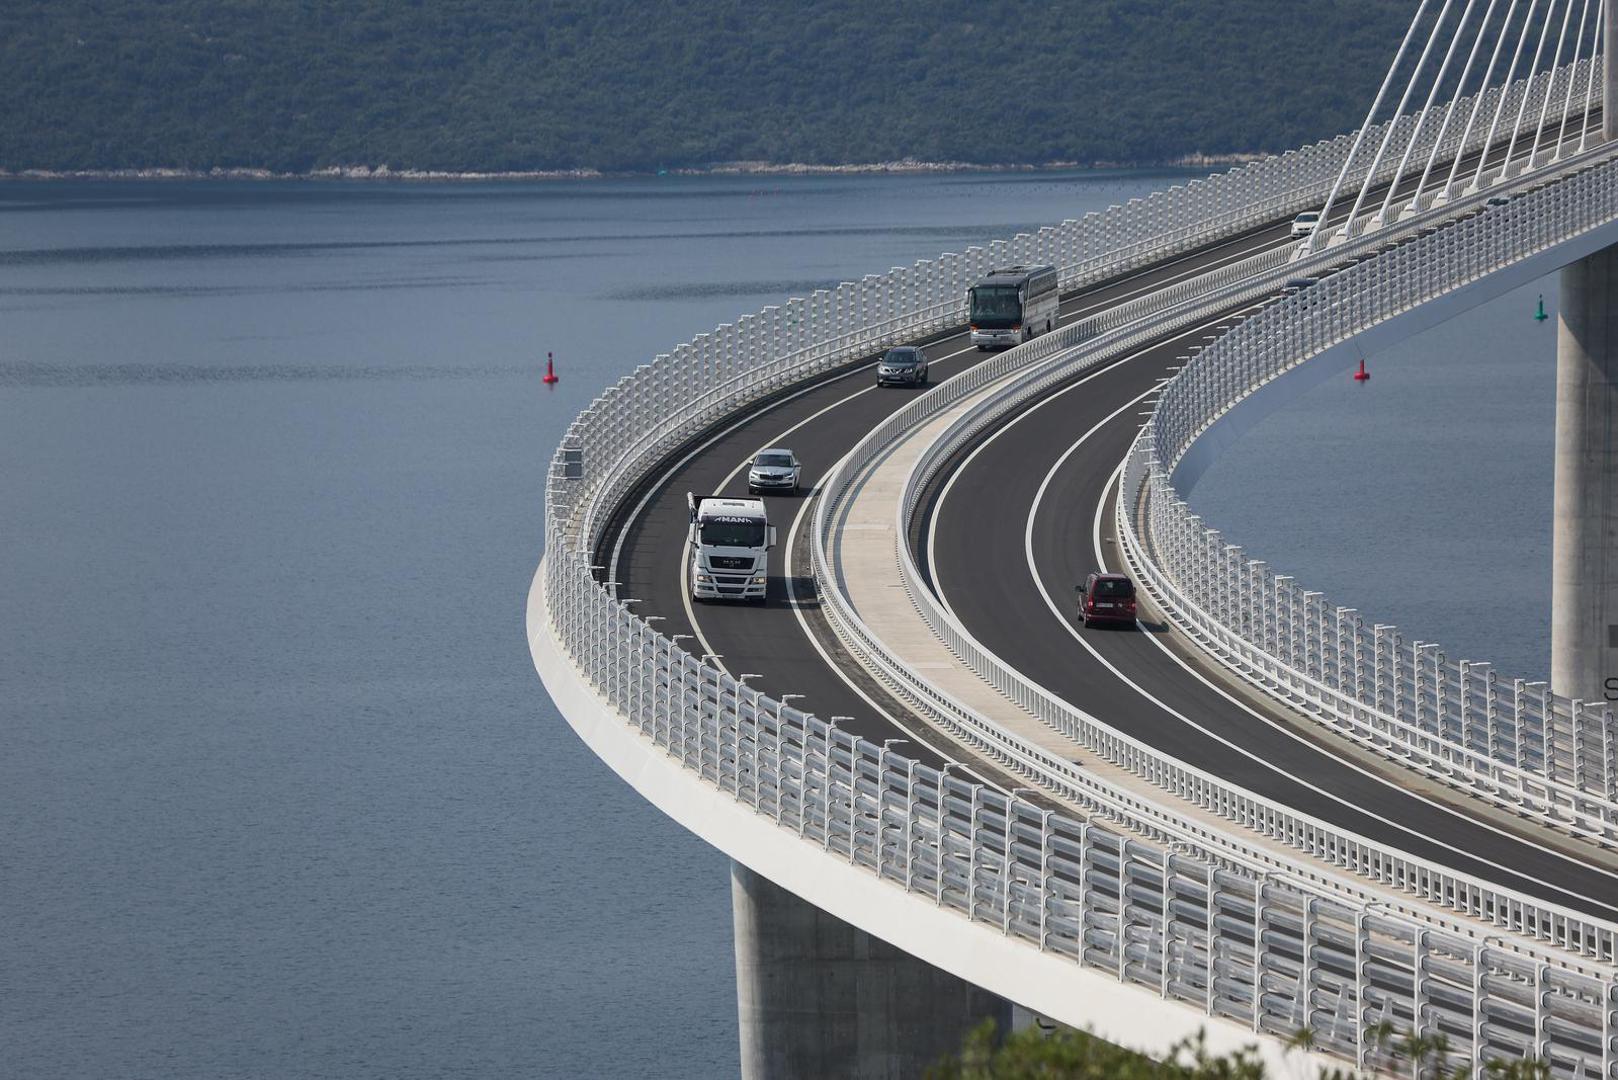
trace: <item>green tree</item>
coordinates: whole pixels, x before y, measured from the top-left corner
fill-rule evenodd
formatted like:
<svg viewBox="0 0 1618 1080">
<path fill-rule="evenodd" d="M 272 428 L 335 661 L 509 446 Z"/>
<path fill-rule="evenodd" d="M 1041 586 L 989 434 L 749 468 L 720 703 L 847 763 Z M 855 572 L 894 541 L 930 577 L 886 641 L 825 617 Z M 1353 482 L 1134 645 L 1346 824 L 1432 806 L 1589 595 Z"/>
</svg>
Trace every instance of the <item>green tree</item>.
<svg viewBox="0 0 1618 1080">
<path fill-rule="evenodd" d="M 931 1080 L 1263 1080 L 1265 1072 L 1254 1051 L 1248 1048 L 1226 1056 L 1210 1055 L 1201 1034 L 1176 1046 L 1164 1061 L 1158 1062 L 1098 1038 L 1088 1032 L 1062 1027 L 1048 1034 L 1037 1027 L 1016 1032 L 997 1043 L 995 1021 L 988 1020 L 968 1032 L 959 1055 L 947 1059 L 927 1072 Z"/>
<path fill-rule="evenodd" d="M 1265 1080 L 1266 1071 L 1253 1046 L 1225 1055 L 1209 1054 L 1203 1034 L 1176 1044 L 1160 1062 L 1099 1039 L 1088 1032 L 1062 1027 L 1050 1033 L 1034 1026 L 998 1041 L 995 1023 L 989 1019 L 966 1034 L 960 1053 L 946 1058 L 926 1073 L 931 1080 Z M 1445 1035 L 1399 1037 L 1390 1023 L 1368 1027 L 1367 1038 L 1373 1047 L 1373 1059 L 1396 1066 L 1396 1074 L 1424 1080 L 1472 1080 L 1471 1061 L 1454 1053 Z M 1493 1080 L 1550 1080 L 1549 1064 L 1532 1058 L 1505 1061 L 1486 1061 L 1483 1074 Z M 1288 1039 L 1288 1048 L 1301 1052 L 1316 1048 L 1314 1033 L 1306 1027 Z M 1341 1067 L 1323 1072 L 1323 1080 L 1362 1080 L 1361 1073 Z"/>
<path fill-rule="evenodd" d="M 7 0 L 0 16 L 0 168 L 262 167 L 292 172 L 342 164 L 471 171 L 550 169 L 646 170 L 740 160 L 829 164 L 915 158 L 983 163 L 1152 162 L 1193 154 L 1283 150 L 1357 125 L 1410 15 L 1409 0 L 1223 0 L 1082 0 L 1054 6 L 1044 0 L 564 0 L 154 0 L 139 4 L 81 0 Z M 1298 63 L 1298 42 L 1331 42 Z"/>
</svg>

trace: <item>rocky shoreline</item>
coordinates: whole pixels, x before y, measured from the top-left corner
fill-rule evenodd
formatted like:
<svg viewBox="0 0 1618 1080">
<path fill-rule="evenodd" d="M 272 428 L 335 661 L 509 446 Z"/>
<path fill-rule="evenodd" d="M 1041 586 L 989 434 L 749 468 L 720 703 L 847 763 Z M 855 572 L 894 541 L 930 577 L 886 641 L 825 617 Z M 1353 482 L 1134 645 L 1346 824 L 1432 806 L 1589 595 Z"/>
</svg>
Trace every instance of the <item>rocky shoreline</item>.
<svg viewBox="0 0 1618 1080">
<path fill-rule="evenodd" d="M 988 165 L 963 162 L 936 162 L 907 159 L 883 162 L 830 165 L 749 161 L 719 163 L 701 167 L 683 167 L 644 172 L 613 172 L 591 169 L 516 171 L 465 171 L 394 169 L 387 165 L 331 166 L 305 172 L 288 172 L 262 168 L 241 167 L 208 169 L 156 168 L 68 170 L 27 169 L 13 170 L 0 168 L 0 180 L 251 180 L 255 181 L 340 180 L 419 182 L 479 182 L 579 180 L 667 175 L 690 176 L 795 176 L 948 173 L 1035 172 L 1081 168 L 1102 169 L 1177 167 L 1223 167 L 1243 164 L 1267 156 L 1262 154 L 1192 155 L 1172 160 L 1148 162 L 1064 162 Z"/>
</svg>

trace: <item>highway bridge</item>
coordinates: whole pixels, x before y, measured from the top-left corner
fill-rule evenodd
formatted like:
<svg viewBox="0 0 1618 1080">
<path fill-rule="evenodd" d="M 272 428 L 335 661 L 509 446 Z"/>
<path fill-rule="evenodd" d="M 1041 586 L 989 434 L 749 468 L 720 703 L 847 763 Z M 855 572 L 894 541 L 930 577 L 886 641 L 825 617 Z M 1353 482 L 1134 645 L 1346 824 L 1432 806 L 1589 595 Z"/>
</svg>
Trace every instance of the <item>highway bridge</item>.
<svg viewBox="0 0 1618 1080">
<path fill-rule="evenodd" d="M 744 1076 L 913 1075 L 984 1015 L 1009 1020 L 1012 1005 L 1153 1053 L 1202 1028 L 1216 1050 L 1257 1042 L 1267 1060 L 1307 1074 L 1342 1065 L 1409 1070 L 1372 1033 L 1446 1038 L 1454 1063 L 1538 1056 L 1560 1076 L 1618 1075 L 1618 733 L 1598 679 L 1618 591 L 1607 564 L 1618 455 L 1611 445 L 1618 224 L 1618 103 L 1600 60 L 1618 19 L 1605 5 L 1564 2 L 1539 13 L 1495 3 L 1422 4 L 1360 131 L 1079 220 L 844 285 L 731 323 L 636 370 L 580 414 L 550 465 L 546 551 L 528 599 L 529 642 L 544 685 L 581 738 L 650 801 L 732 857 Z M 1326 598 L 1220 539 L 1180 498 L 1204 464 L 1254 419 L 1377 347 L 1565 266 L 1559 397 L 1555 675 L 1550 686 L 1463 660 Z M 755 451 L 790 444 L 806 464 L 804 495 L 768 499 L 779 533 L 763 607 L 692 604 L 686 493 L 742 495 Z M 1059 329 L 999 354 L 972 348 L 964 331 L 965 286 L 992 267 L 1017 262 L 1057 265 L 1063 288 Z M 1071 587 L 1093 568 L 1127 571 L 1142 586 L 1139 624 L 1116 632 L 1076 625 Z M 877 389 L 871 369 L 883 348 L 921 342 L 932 358 L 933 388 Z M 1289 233 L 1294 214 L 1325 207 L 1323 223 L 1302 244 Z M 1307 1028 L 1313 1051 L 1287 1048 Z"/>
</svg>

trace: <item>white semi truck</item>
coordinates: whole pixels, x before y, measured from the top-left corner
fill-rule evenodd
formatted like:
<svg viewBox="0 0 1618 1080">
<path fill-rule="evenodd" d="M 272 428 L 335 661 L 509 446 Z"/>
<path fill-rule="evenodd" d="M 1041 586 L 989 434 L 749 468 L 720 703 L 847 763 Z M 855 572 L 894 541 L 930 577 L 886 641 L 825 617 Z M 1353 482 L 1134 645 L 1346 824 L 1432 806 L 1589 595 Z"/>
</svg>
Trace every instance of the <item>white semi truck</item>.
<svg viewBox="0 0 1618 1080">
<path fill-rule="evenodd" d="M 776 531 L 768 522 L 763 500 L 759 498 L 732 498 L 717 496 L 696 496 L 688 492 L 687 499 L 690 516 L 687 544 L 691 551 L 690 584 L 692 600 L 744 600 L 762 603 L 766 595 L 769 550 L 775 545 Z"/>
</svg>

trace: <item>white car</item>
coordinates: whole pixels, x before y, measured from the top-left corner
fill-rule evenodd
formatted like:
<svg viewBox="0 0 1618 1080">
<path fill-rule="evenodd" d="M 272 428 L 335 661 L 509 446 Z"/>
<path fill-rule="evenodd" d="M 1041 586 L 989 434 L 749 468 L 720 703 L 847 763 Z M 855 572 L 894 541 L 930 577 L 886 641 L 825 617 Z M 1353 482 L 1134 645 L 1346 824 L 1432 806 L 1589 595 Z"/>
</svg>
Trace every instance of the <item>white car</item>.
<svg viewBox="0 0 1618 1080">
<path fill-rule="evenodd" d="M 800 490 L 801 465 L 790 450 L 783 448 L 771 448 L 760 451 L 752 461 L 748 474 L 748 491 L 753 494 L 769 491 L 786 491 L 796 495 Z"/>
<path fill-rule="evenodd" d="M 1307 211 L 1298 215 L 1291 224 L 1290 231 L 1290 236 L 1294 238 L 1311 236 L 1316 230 L 1320 222 L 1321 215 L 1319 211 Z"/>
</svg>

